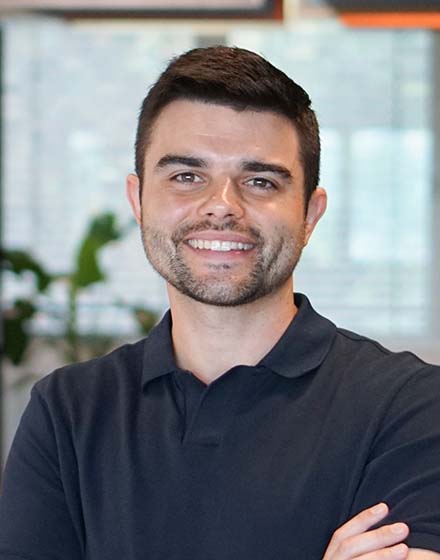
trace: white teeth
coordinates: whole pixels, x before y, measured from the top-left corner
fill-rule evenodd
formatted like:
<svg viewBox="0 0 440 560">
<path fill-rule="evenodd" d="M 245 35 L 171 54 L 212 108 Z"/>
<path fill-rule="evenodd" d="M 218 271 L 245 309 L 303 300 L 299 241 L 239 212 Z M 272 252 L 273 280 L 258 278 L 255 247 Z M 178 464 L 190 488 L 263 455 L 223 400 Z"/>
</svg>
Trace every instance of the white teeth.
<svg viewBox="0 0 440 560">
<path fill-rule="evenodd" d="M 221 251 L 225 252 L 233 250 L 249 250 L 253 248 L 252 244 L 231 241 L 213 240 L 212 241 L 196 239 L 191 239 L 187 241 L 189 245 L 194 248 L 201 249 L 216 251 Z"/>
</svg>

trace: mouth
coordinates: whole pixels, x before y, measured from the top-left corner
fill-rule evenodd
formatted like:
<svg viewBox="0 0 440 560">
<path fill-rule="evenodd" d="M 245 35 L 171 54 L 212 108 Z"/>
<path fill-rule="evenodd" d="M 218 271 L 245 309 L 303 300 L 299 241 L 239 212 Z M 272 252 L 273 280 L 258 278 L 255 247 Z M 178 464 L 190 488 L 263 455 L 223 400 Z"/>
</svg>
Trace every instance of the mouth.
<svg viewBox="0 0 440 560">
<path fill-rule="evenodd" d="M 237 241 L 231 241 L 227 240 L 215 239 L 210 240 L 204 239 L 191 238 L 186 240 L 188 245 L 195 249 L 217 252 L 224 252 L 237 251 L 244 252 L 252 250 L 255 246 L 254 244 Z"/>
</svg>

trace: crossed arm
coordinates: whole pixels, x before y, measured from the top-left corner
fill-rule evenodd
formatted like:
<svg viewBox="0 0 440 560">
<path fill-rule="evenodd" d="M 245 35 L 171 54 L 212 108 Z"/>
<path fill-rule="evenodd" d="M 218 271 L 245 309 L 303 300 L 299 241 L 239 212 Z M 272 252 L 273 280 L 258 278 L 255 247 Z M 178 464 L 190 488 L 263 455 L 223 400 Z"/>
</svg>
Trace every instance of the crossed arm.
<svg viewBox="0 0 440 560">
<path fill-rule="evenodd" d="M 363 511 L 344 524 L 334 533 L 325 553 L 323 560 L 379 560 L 383 559 L 410 560 L 440 560 L 440 553 L 419 549 L 409 549 L 403 542 L 409 534 L 409 527 L 403 523 L 394 523 L 369 531 L 371 527 L 385 518 L 388 513 L 388 507 L 384 504 L 377 505 Z"/>
</svg>

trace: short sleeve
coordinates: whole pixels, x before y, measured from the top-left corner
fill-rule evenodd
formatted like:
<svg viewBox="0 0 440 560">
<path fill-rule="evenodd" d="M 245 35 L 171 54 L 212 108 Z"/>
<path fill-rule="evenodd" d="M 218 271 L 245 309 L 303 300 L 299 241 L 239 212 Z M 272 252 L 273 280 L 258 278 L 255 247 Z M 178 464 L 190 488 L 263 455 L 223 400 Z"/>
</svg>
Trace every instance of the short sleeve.
<svg viewBox="0 0 440 560">
<path fill-rule="evenodd" d="M 440 552 L 440 367 L 427 366 L 412 375 L 394 397 L 374 441 L 353 505 L 350 517 L 362 510 L 378 502 L 384 501 L 390 506 L 390 514 L 384 523 L 399 521 L 407 523 L 410 528 L 410 534 L 406 542 L 412 548 L 420 548 Z"/>
<path fill-rule="evenodd" d="M 79 560 L 83 557 L 80 540 L 74 526 L 67 504 L 59 466 L 57 438 L 53 423 L 46 404 L 35 387 L 32 392 L 30 401 L 23 415 L 9 454 L 5 470 L 0 505 L 0 559 L 47 560 Z"/>
</svg>

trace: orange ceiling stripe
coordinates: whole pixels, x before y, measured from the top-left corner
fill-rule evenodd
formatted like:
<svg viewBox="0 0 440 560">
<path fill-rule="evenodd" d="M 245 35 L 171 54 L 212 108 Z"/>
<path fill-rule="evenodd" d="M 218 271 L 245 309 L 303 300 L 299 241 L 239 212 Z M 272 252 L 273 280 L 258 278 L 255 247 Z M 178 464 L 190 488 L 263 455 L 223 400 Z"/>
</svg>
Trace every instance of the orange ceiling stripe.
<svg viewBox="0 0 440 560">
<path fill-rule="evenodd" d="M 375 27 L 398 28 L 419 28 L 440 29 L 440 11 L 436 12 L 379 12 L 349 13 L 340 13 L 339 16 L 343 23 L 349 26 L 358 27 Z"/>
</svg>

